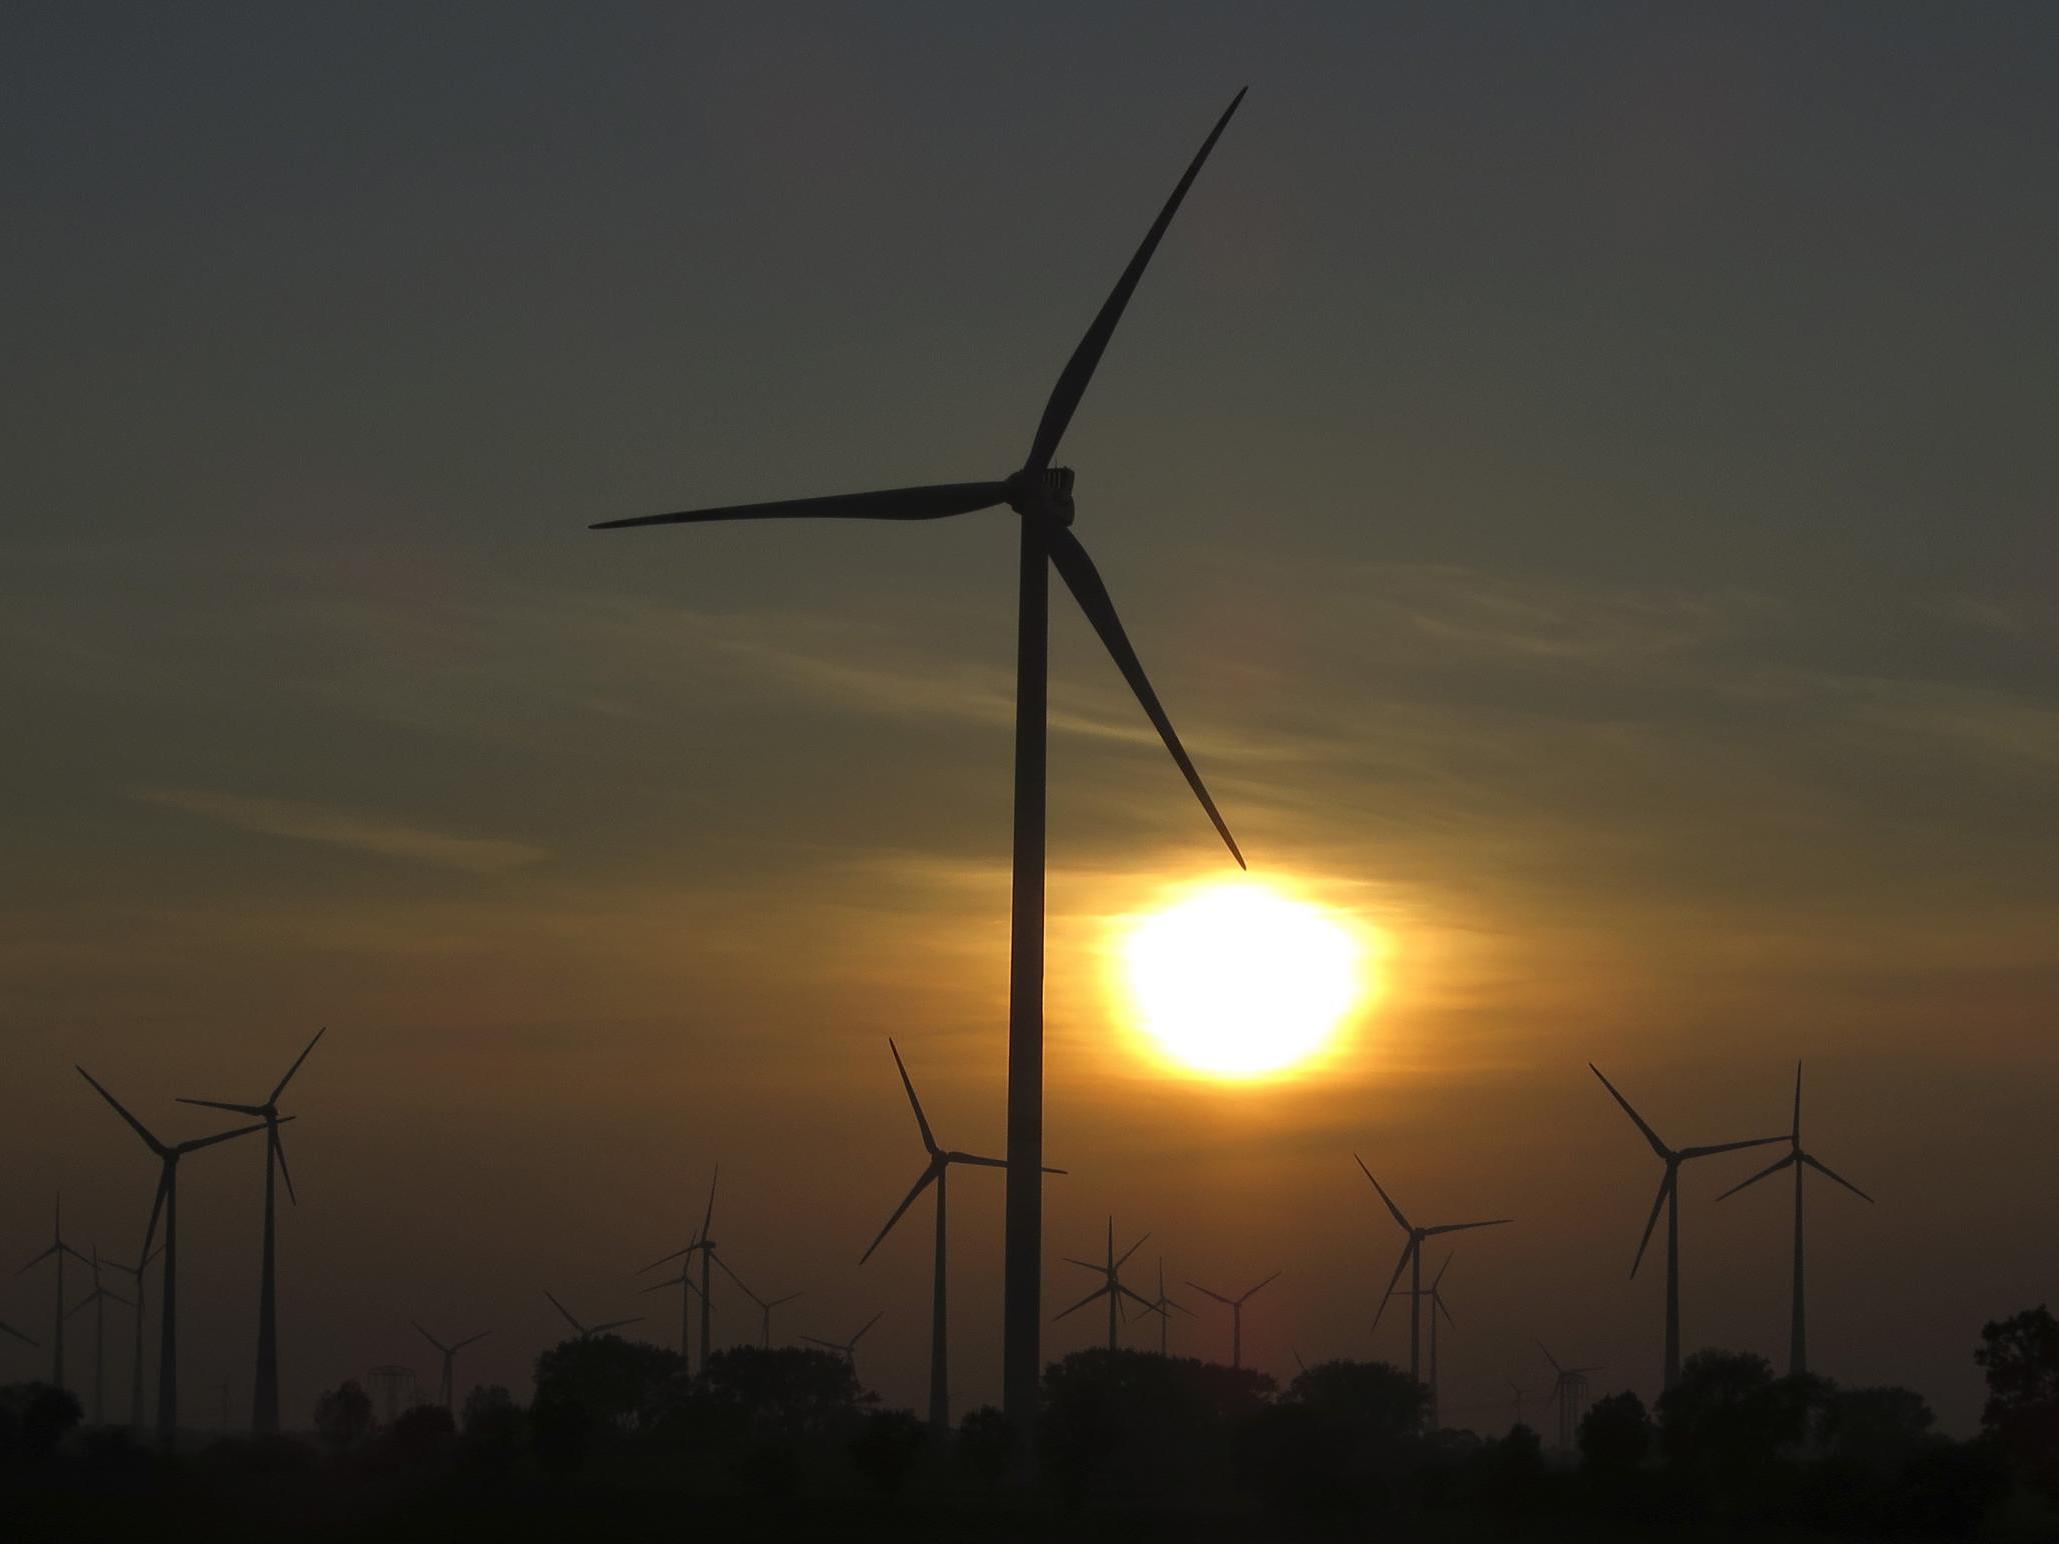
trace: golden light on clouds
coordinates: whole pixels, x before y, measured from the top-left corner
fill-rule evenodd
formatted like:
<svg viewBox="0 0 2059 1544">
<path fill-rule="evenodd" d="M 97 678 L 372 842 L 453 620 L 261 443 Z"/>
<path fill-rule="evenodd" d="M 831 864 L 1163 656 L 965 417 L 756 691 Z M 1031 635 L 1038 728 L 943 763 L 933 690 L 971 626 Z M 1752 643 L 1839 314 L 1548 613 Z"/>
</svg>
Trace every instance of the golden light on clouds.
<svg viewBox="0 0 2059 1544">
<path fill-rule="evenodd" d="M 1211 882 L 1179 892 L 1152 910 L 1117 920 L 1114 983 L 1123 1016 L 1164 1063 L 1227 1082 L 1281 1075 L 1322 1057 L 1345 1024 L 1378 992 L 1376 941 L 1341 912 L 1258 882 Z"/>
</svg>

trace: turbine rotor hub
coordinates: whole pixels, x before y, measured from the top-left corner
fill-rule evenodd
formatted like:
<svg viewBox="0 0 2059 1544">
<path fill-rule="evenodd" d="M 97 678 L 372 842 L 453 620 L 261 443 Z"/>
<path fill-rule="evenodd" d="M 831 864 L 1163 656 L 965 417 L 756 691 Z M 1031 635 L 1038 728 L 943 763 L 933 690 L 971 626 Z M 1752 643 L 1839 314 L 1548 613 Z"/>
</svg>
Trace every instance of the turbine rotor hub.
<svg viewBox="0 0 2059 1544">
<path fill-rule="evenodd" d="M 1043 519 L 1064 527 L 1070 527 L 1074 522 L 1075 508 L 1072 496 L 1074 473 L 1071 468 L 1046 468 L 1040 472 L 1020 471 L 1009 479 L 1007 501 L 1009 507 L 1025 517 Z"/>
</svg>

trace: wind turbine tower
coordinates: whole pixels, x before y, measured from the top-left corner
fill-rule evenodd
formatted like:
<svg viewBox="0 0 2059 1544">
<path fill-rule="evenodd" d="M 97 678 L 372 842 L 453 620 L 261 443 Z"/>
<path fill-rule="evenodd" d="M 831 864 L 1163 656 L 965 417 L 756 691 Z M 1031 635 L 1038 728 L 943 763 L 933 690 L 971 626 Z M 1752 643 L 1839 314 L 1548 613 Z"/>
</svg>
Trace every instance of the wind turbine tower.
<svg viewBox="0 0 2059 1544">
<path fill-rule="evenodd" d="M 1067 1262 L 1104 1275 L 1103 1284 L 1053 1318 L 1054 1323 L 1104 1296 L 1108 1298 L 1107 1349 L 1112 1352 L 1118 1348 L 1118 1317 L 1122 1298 L 1130 1298 L 1148 1311 L 1152 1304 L 1120 1281 L 1119 1270 L 1150 1235 L 1148 1231 L 1118 1259 L 1113 1250 L 1112 1216 L 1108 1223 L 1106 1264 L 1098 1264 L 1070 1257 Z"/>
<path fill-rule="evenodd" d="M 1439 1339 L 1438 1317 L 1440 1313 L 1447 1322 L 1455 1323 L 1441 1296 L 1441 1282 L 1453 1258 L 1449 1253 L 1428 1289 L 1390 1289 L 1390 1297 L 1399 1292 L 1410 1296 L 1419 1290 L 1429 1299 L 1429 1350 L 1428 1407 L 1431 1430 L 1441 1430 L 1438 1347 Z"/>
<path fill-rule="evenodd" d="M 1191 1280 L 1189 1284 L 1205 1295 L 1230 1307 L 1232 1319 L 1232 1368 L 1241 1368 L 1241 1315 L 1244 1304 L 1283 1272 L 1276 1271 L 1240 1296 L 1233 1297 L 1218 1293 Z"/>
<path fill-rule="evenodd" d="M 134 1310 L 137 1305 L 106 1288 L 101 1279 L 100 1272 L 103 1262 L 98 1255 L 96 1243 L 90 1261 L 93 1282 L 92 1291 L 71 1310 L 74 1315 L 90 1305 L 94 1307 L 94 1358 L 93 1419 L 95 1426 L 105 1426 L 105 1387 L 104 1320 L 106 1301 L 112 1300 Z"/>
<path fill-rule="evenodd" d="M 63 1239 L 61 1225 L 61 1195 L 53 1202 L 53 1232 L 51 1244 L 25 1263 L 16 1273 L 18 1277 L 46 1260 L 55 1260 L 52 1385 L 61 1390 L 67 1388 L 64 1325 L 68 1315 L 64 1287 L 64 1267 L 67 1256 L 87 1265 L 90 1260 Z"/>
<path fill-rule="evenodd" d="M 1361 1158 L 1354 1154 L 1355 1160 L 1407 1237 L 1404 1247 L 1372 1322 L 1375 1329 L 1404 1269 L 1411 1269 L 1410 1302 L 1410 1376 L 1412 1381 L 1421 1384 L 1421 1307 L 1424 1296 L 1421 1280 L 1421 1245 L 1430 1237 L 1457 1231 L 1509 1224 L 1511 1218 L 1421 1227 L 1413 1226 L 1372 1175 Z"/>
<path fill-rule="evenodd" d="M 447 1346 L 417 1322 L 413 1326 L 441 1355 L 440 1404 L 455 1416 L 454 1389 L 454 1361 L 458 1352 L 488 1335 L 491 1331 L 482 1331 Z"/>
<path fill-rule="evenodd" d="M 1574 1445 L 1578 1421 L 1586 1405 L 1588 1391 L 1587 1374 L 1603 1369 L 1599 1366 L 1565 1368 L 1558 1364 L 1540 1340 L 1537 1344 L 1556 1375 L 1548 1397 L 1557 1404 L 1558 1424 L 1558 1449 L 1562 1454 L 1570 1452 Z"/>
</svg>

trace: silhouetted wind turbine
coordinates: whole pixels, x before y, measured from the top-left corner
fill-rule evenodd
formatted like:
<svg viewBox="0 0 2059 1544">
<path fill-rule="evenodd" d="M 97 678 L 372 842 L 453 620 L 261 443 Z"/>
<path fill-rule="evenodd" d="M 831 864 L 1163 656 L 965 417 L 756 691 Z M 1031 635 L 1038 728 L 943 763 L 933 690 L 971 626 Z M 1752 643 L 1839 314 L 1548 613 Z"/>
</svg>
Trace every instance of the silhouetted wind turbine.
<svg viewBox="0 0 2059 1544">
<path fill-rule="evenodd" d="M 1524 1402 L 1527 1391 L 1510 1378 L 1505 1375 L 1505 1379 L 1512 1392 L 1514 1404 L 1512 1425 L 1523 1425 Z"/>
<path fill-rule="evenodd" d="M 491 1331 L 482 1331 L 447 1346 L 416 1321 L 412 1321 L 420 1334 L 440 1353 L 442 1358 L 440 1383 L 441 1403 L 446 1410 L 455 1413 L 454 1394 L 454 1363 L 456 1354 L 466 1347 L 486 1337 Z"/>
<path fill-rule="evenodd" d="M 1780 1141 L 1779 1136 L 1675 1149 L 1668 1148 L 1609 1080 L 1590 1062 L 1590 1068 L 1664 1162 L 1665 1169 L 1629 1276 L 1634 1279 L 1662 1207 L 1666 1209 L 1668 1221 L 1663 1388 L 1670 1388 L 1677 1382 L 1680 1362 L 1679 1293 L 1678 1171 L 1682 1162 Z"/>
<path fill-rule="evenodd" d="M 1050 463 L 1137 284 L 1190 187 L 1244 95 L 1241 90 L 1217 121 L 1070 358 L 1050 395 L 1023 466 L 1001 481 L 948 484 L 705 509 L 602 522 L 595 528 L 785 518 L 928 520 L 967 514 L 1005 504 L 1020 516 L 1020 532 L 1005 1248 L 1004 1254 L 1003 1406 L 1023 1469 L 1033 1466 L 1039 1380 L 1044 930 L 1049 566 L 1057 568 L 1239 865 L 1245 862 L 1145 675 L 1096 568 L 1074 532 L 1073 473 Z"/>
<path fill-rule="evenodd" d="M 187 1154 L 234 1138 L 268 1129 L 264 1122 L 175 1144 L 161 1142 L 80 1066 L 81 1075 L 131 1127 L 160 1161 L 160 1178 L 141 1253 L 147 1263 L 160 1214 L 165 1227 L 161 1281 L 160 1365 L 158 1387 L 157 1438 L 168 1449 L 175 1440 L 177 1420 L 176 1317 L 177 1210 L 178 1161 Z M 285 1116 L 279 1123 L 288 1123 L 294 1118 Z"/>
<path fill-rule="evenodd" d="M 1411 1295 L 1419 1291 L 1431 1302 L 1429 1345 L 1429 1419 L 1432 1431 L 1441 1429 L 1438 1348 L 1439 1338 L 1438 1315 L 1442 1314 L 1446 1321 L 1455 1323 L 1441 1296 L 1441 1282 L 1454 1256 L 1450 1253 L 1427 1289 L 1397 1289 L 1390 1286 L 1390 1298 L 1398 1291 Z"/>
<path fill-rule="evenodd" d="M 1548 1397 L 1558 1404 L 1558 1447 L 1561 1452 L 1571 1451 L 1580 1405 L 1585 1401 L 1587 1389 L 1586 1375 L 1603 1369 L 1600 1365 L 1568 1368 L 1561 1367 L 1540 1340 L 1537 1344 L 1554 1370 L 1555 1378 Z"/>
<path fill-rule="evenodd" d="M 924 1190 L 934 1183 L 936 1196 L 935 1219 L 929 1425 L 933 1439 L 941 1441 L 950 1431 L 947 1359 L 947 1258 L 946 1213 L 948 1169 L 953 1163 L 1006 1169 L 1005 1160 L 939 1148 L 894 1041 L 889 1039 L 890 1050 L 914 1114 L 929 1161 L 915 1183 L 864 1252 L 859 1263 L 863 1265 Z"/>
<path fill-rule="evenodd" d="M 95 1244 L 90 1262 L 93 1273 L 93 1287 L 89 1294 L 69 1311 L 74 1315 L 90 1305 L 95 1306 L 94 1325 L 94 1353 L 95 1357 L 93 1419 L 95 1426 L 105 1426 L 104 1304 L 109 1299 L 133 1309 L 138 1305 L 107 1289 L 101 1281 L 100 1272 L 102 1263 Z"/>
<path fill-rule="evenodd" d="M 30 1337 L 1 1320 L 0 1323 L 0 1331 L 29 1346 L 35 1347 L 39 1344 Z"/>
<path fill-rule="evenodd" d="M 855 1353 L 858 1342 L 883 1315 L 883 1309 L 873 1315 L 847 1342 L 836 1342 L 809 1336 L 800 1336 L 801 1340 L 821 1348 L 843 1354 L 855 1376 Z"/>
<path fill-rule="evenodd" d="M 1413 1226 L 1371 1174 L 1361 1158 L 1354 1154 L 1355 1160 L 1408 1238 L 1374 1318 L 1375 1330 L 1404 1268 L 1411 1267 L 1410 1378 L 1420 1384 L 1420 1318 L 1422 1298 L 1421 1269 L 1421 1244 L 1429 1237 L 1451 1232 L 1507 1224 L 1510 1218 L 1423 1227 Z"/>
<path fill-rule="evenodd" d="M 139 1255 L 138 1264 L 129 1265 L 114 1261 L 103 1261 L 102 1265 L 122 1271 L 134 1278 L 137 1297 L 134 1307 L 134 1334 L 132 1351 L 131 1398 L 131 1427 L 140 1434 L 145 1424 L 144 1360 L 143 1355 L 147 1299 L 144 1287 L 144 1273 L 162 1248 Z"/>
<path fill-rule="evenodd" d="M 1161 1317 L 1160 1336 L 1160 1356 L 1169 1355 L 1169 1329 L 1170 1311 L 1175 1309 L 1194 1318 L 1192 1310 L 1170 1298 L 1165 1289 L 1164 1270 L 1164 1261 L 1161 1255 L 1158 1264 L 1158 1283 L 1156 1297 L 1147 1305 L 1148 1311 L 1157 1313 Z"/>
<path fill-rule="evenodd" d="M 1241 1368 L 1241 1313 L 1245 1302 L 1283 1273 L 1276 1271 L 1240 1296 L 1233 1297 L 1218 1293 L 1192 1280 L 1189 1284 L 1205 1295 L 1230 1307 L 1232 1316 L 1232 1368 Z"/>
<path fill-rule="evenodd" d="M 1101 1265 L 1067 1256 L 1067 1262 L 1104 1275 L 1103 1284 L 1085 1297 L 1053 1317 L 1054 1323 L 1104 1296 L 1108 1297 L 1108 1350 L 1113 1351 L 1118 1348 L 1118 1313 L 1121 1308 L 1121 1299 L 1127 1297 L 1149 1310 L 1152 1304 L 1120 1281 L 1119 1270 L 1150 1235 L 1146 1233 L 1119 1258 L 1113 1252 L 1112 1216 L 1108 1221 L 1106 1263 Z"/>
<path fill-rule="evenodd" d="M 1805 1287 L 1804 1278 L 1803 1174 L 1805 1168 L 1812 1168 L 1871 1204 L 1874 1199 L 1803 1150 L 1800 1139 L 1802 1064 L 1797 1062 L 1789 1154 L 1717 1197 L 1720 1201 L 1790 1166 L 1794 1171 L 1793 1273 L 1791 1311 L 1790 1375 L 1806 1373 Z"/>
<path fill-rule="evenodd" d="M 245 1104 L 180 1097 L 179 1102 L 262 1118 L 267 1132 L 258 1337 L 253 1404 L 252 1430 L 259 1435 L 273 1435 L 279 1430 L 275 1270 L 275 1173 L 285 1180 L 291 1202 L 298 1205 L 278 1128 L 281 1120 L 276 1105 L 285 1088 L 327 1030 L 323 1026 L 310 1041 L 262 1103 Z"/>
<path fill-rule="evenodd" d="M 769 1349 L 772 1309 L 805 1294 L 799 1290 L 770 1300 L 760 1298 L 727 1263 L 717 1256 L 716 1263 L 740 1290 L 761 1310 L 761 1348 Z"/>
<path fill-rule="evenodd" d="M 698 1290 L 701 1302 L 700 1321 L 700 1370 L 705 1371 L 711 1344 L 711 1280 L 710 1263 L 717 1246 L 708 1233 L 712 1223 L 712 1210 L 719 1174 L 719 1163 L 713 1173 L 703 1226 L 687 1246 L 640 1268 L 639 1274 L 676 1259 L 686 1259 L 679 1282 L 684 1282 L 692 1263 L 691 1256 L 698 1252 L 701 1256 L 701 1279 Z M 682 1325 L 682 1355 L 688 1355 Z"/>
<path fill-rule="evenodd" d="M 690 1374 L 692 1367 L 692 1358 L 690 1328 L 692 1303 L 700 1294 L 700 1289 L 691 1279 L 691 1259 L 683 1264 L 679 1275 L 655 1283 L 641 1290 L 646 1294 L 675 1286 L 681 1287 L 681 1336 L 680 1349 L 682 1360 Z"/>
<path fill-rule="evenodd" d="M 65 1340 L 64 1326 L 68 1313 L 64 1291 L 64 1266 L 67 1256 L 90 1265 L 89 1259 L 63 1240 L 61 1228 L 61 1194 L 53 1202 L 53 1232 L 52 1243 L 24 1264 L 16 1273 L 18 1277 L 44 1261 L 54 1259 L 56 1266 L 54 1289 L 53 1330 L 53 1362 L 52 1385 L 61 1390 L 66 1388 Z"/>
<path fill-rule="evenodd" d="M 578 1339 L 583 1340 L 641 1321 L 642 1315 L 587 1326 L 577 1319 L 546 1288 L 543 1293 L 576 1332 Z"/>
</svg>

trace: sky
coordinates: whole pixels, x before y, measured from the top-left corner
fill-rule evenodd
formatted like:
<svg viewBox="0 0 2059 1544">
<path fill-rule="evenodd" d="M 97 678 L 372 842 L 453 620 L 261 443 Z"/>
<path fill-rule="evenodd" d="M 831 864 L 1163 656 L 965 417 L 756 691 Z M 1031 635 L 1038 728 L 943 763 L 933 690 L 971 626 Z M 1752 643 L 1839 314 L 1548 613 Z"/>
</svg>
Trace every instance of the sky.
<svg viewBox="0 0 2059 1544">
<path fill-rule="evenodd" d="M 588 522 L 695 505 L 1002 475 L 1019 463 L 1055 374 L 1221 105 L 1251 88 L 1142 285 L 1066 440 L 1084 540 L 1255 873 L 1377 938 L 1379 987 L 1314 1064 L 1260 1084 L 1179 1076 L 1146 1052 L 1109 965 L 1123 923 L 1229 866 L 1071 603 L 1054 595 L 1047 1086 L 1047 1302 L 1095 1284 L 1060 1258 L 1152 1232 L 1137 1261 L 1227 1292 L 1282 1270 L 1246 1319 L 1247 1359 L 1290 1376 L 1296 1355 L 1406 1358 L 1405 1331 L 1371 1314 L 1401 1241 L 1352 1154 L 1420 1221 L 1516 1218 L 1456 1243 L 1443 1354 L 1446 1417 L 1492 1430 L 1549 1378 L 1534 1341 L 1649 1396 L 1659 1379 L 1660 1276 L 1627 1277 L 1659 1165 L 1585 1066 L 1596 1062 L 1677 1146 L 1782 1132 L 1795 1059 L 1807 1059 L 1807 1145 L 1878 1200 L 1810 1193 L 1811 1363 L 1842 1382 L 1914 1385 L 1956 1432 L 1977 1422 L 1979 1327 L 2051 1294 L 2059 988 L 2059 521 L 2054 521 L 2059 22 L 2045 6 L 1189 5 L 551 6 L 300 8 L 12 6 L 0 22 L 6 515 L 0 522 L 0 711 L 11 726 L 0 815 L 0 1247 L 30 1256 L 61 1188 L 73 1241 L 133 1250 L 155 1182 L 149 1156 L 71 1070 L 80 1063 L 169 1136 L 216 1129 L 172 1096 L 259 1099 L 318 1026 L 330 1032 L 294 1085 L 280 1279 L 285 1414 L 378 1362 L 435 1368 L 410 1319 L 448 1338 L 490 1327 L 459 1376 L 515 1386 L 557 1331 L 544 1288 L 590 1319 L 675 1309 L 635 1268 L 687 1242 L 720 1162 L 715 1237 L 790 1332 L 840 1339 L 882 1308 L 860 1374 L 901 1404 L 925 1393 L 928 1208 L 856 1265 L 923 1159 L 885 1044 L 895 1037 L 946 1145 L 998 1149 L 1003 1103 L 1015 517 L 588 533 Z M 188 1418 L 247 1418 L 262 1159 L 233 1143 L 189 1160 L 181 1193 Z M 1753 1154 L 1685 1171 L 1684 1339 L 1786 1358 L 1788 1209 L 1781 1186 L 1716 1203 Z M 969 1171 L 953 1184 L 953 1398 L 998 1398 L 1000 1179 Z M 49 1280 L 0 1283 L 0 1317 L 48 1337 Z M 1204 1313 L 1174 1347 L 1226 1356 L 1228 1324 Z M 753 1334 L 757 1317 L 718 1288 L 718 1342 Z M 1046 1331 L 1051 1355 L 1094 1342 L 1090 1312 Z M 0 1380 L 44 1365 L 14 1345 Z"/>
</svg>

